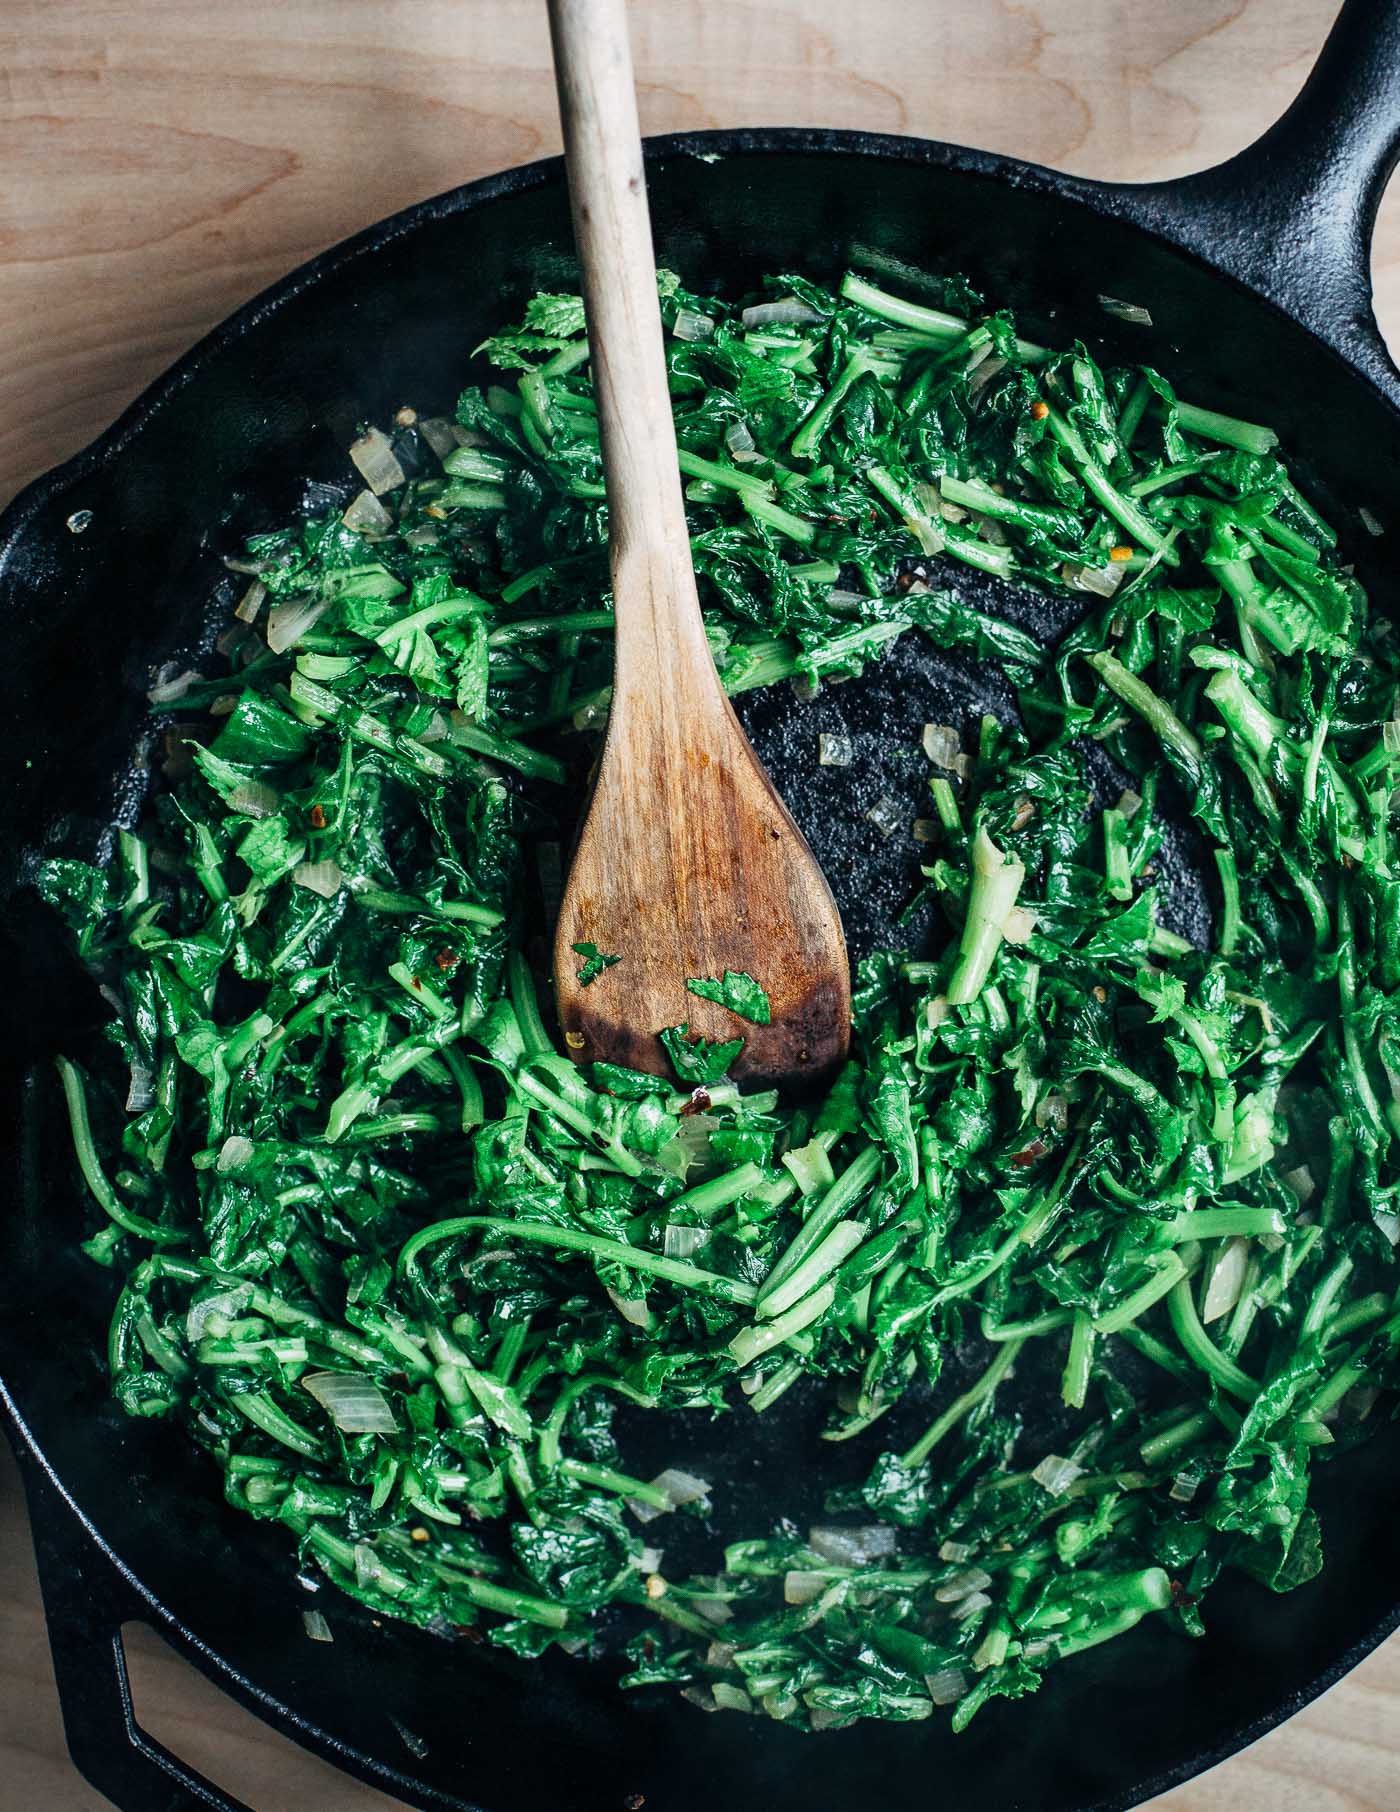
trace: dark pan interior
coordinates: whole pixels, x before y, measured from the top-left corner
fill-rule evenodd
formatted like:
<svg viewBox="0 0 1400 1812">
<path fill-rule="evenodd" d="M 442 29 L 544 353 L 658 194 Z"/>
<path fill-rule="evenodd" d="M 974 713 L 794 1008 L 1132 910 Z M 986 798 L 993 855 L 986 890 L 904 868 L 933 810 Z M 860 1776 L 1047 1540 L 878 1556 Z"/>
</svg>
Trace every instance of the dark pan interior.
<svg viewBox="0 0 1400 1812">
<path fill-rule="evenodd" d="M 1145 1630 L 1062 1666 L 1033 1701 L 993 1705 L 957 1740 L 941 1724 L 862 1727 L 808 1741 L 759 1719 L 708 1718 L 667 1696 L 620 1698 L 604 1670 L 554 1656 L 530 1665 L 371 1619 L 349 1602 L 319 1600 L 337 1637 L 329 1649 L 303 1640 L 292 1555 L 282 1533 L 247 1522 L 214 1499 L 212 1475 L 165 1429 L 127 1420 L 105 1401 L 100 1352 L 111 1281 L 71 1251 L 85 1213 L 46 1081 L 21 1094 L 19 1072 L 95 1016 L 92 994 L 21 889 L 1 926 L 8 1002 L 4 1107 L 10 1208 L 0 1228 L 0 1348 L 4 1378 L 60 1481 L 175 1626 L 191 1633 L 286 1727 L 429 1804 L 519 1812 L 620 1812 L 627 1795 L 645 1794 L 647 1812 L 764 1807 L 766 1812 L 858 1812 L 897 1800 L 1055 1812 L 1125 1805 L 1218 1758 L 1298 1705 L 1392 1626 L 1400 1600 L 1400 1555 L 1389 1535 L 1400 1506 L 1394 1429 L 1319 1478 L 1329 1563 L 1321 1580 L 1280 1600 L 1240 1580 L 1222 1586 L 1204 1644 Z M 12 871 L 26 846 L 100 844 L 100 831 L 139 791 L 131 767 L 151 665 L 201 646 L 232 592 L 217 555 L 295 506 L 306 479 L 340 479 L 354 421 L 451 402 L 478 340 L 537 288 L 574 285 L 563 185 L 551 165 L 431 204 L 336 255 L 219 336 L 100 450 L 17 504 L 0 557 L 6 735 L 0 753 L 0 850 Z M 1300 330 L 1226 281 L 1120 222 L 1096 216 L 1089 187 L 935 147 L 807 135 L 735 135 L 667 149 L 650 176 L 660 257 L 692 285 L 743 288 L 771 269 L 831 277 L 852 261 L 898 285 L 905 265 L 962 270 L 1021 312 L 1025 332 L 1160 363 L 1193 399 L 1274 423 L 1322 488 L 1382 609 L 1395 595 L 1354 512 L 1364 504 L 1384 520 L 1397 491 L 1398 423 L 1376 394 Z M 913 876 L 909 849 L 883 841 L 862 814 L 879 793 L 914 789 L 882 751 L 996 700 L 996 675 L 956 666 L 910 644 L 880 669 L 802 709 L 785 688 L 745 706 L 760 750 L 826 866 L 857 945 L 919 939 L 921 927 L 891 928 Z M 693 1459 L 761 1503 L 764 1479 L 803 1480 L 812 1457 L 793 1416 L 755 1421 L 742 1410 L 694 1436 Z M 846 727 L 869 755 L 843 778 L 815 766 L 816 731 Z M 1102 288 L 1149 305 L 1153 329 L 1115 325 L 1094 302 Z M 428 1744 L 423 1758 L 408 1753 L 395 1718 Z"/>
</svg>

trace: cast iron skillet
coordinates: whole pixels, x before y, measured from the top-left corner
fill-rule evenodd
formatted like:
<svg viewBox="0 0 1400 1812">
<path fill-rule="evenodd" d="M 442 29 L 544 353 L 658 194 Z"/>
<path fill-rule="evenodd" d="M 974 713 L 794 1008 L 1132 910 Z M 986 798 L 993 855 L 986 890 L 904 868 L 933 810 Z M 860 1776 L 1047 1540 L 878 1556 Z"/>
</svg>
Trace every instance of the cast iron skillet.
<svg viewBox="0 0 1400 1812">
<path fill-rule="evenodd" d="M 416 1805 L 467 1812 L 621 1812 L 643 1794 L 648 1811 L 856 1812 L 903 1803 L 1099 1812 L 1135 1804 L 1230 1754 L 1333 1682 L 1400 1622 L 1400 1443 L 1392 1428 L 1318 1480 L 1330 1560 L 1320 1581 L 1278 1600 L 1243 1580 L 1222 1587 L 1203 1644 L 1145 1630 L 1064 1665 L 1033 1701 L 990 1706 L 960 1740 L 939 1724 L 861 1727 L 809 1741 L 759 1719 L 705 1717 L 669 1697 L 623 1699 L 602 1669 L 554 1658 L 529 1665 L 372 1620 L 349 1602 L 326 1602 L 334 1646 L 306 1642 L 285 1532 L 248 1523 L 212 1498 L 212 1475 L 167 1429 L 128 1420 L 107 1402 L 100 1353 L 111 1280 L 72 1251 L 85 1213 L 42 1058 L 92 1027 L 101 1010 L 21 880 L 24 847 L 101 845 L 101 827 L 135 806 L 146 675 L 154 661 L 202 646 L 228 590 L 217 554 L 295 505 L 303 479 L 339 477 L 354 420 L 450 399 L 476 342 L 538 287 L 570 287 L 573 266 L 562 169 L 550 161 L 486 180 L 411 209 L 314 261 L 215 331 L 89 450 L 21 495 L 0 526 L 6 740 L 0 755 L 0 838 L 10 870 L 3 930 L 5 1219 L 0 1229 L 0 1390 L 28 1486 L 67 1736 L 78 1767 L 119 1806 L 147 1812 L 235 1804 L 143 1733 L 131 1714 L 119 1625 L 143 1618 L 235 1697 L 311 1748 Z M 1400 385 L 1371 317 L 1368 240 L 1400 132 L 1400 3 L 1349 0 L 1306 89 L 1280 124 L 1230 164 L 1174 184 L 1114 188 L 951 145 L 850 133 L 750 130 L 670 138 L 649 147 L 659 257 L 693 281 L 720 276 L 730 291 L 785 266 L 832 277 L 850 261 L 897 282 L 902 264 L 967 271 L 1039 336 L 1163 364 L 1193 399 L 1274 423 L 1307 458 L 1381 608 L 1395 610 L 1397 587 L 1354 515 L 1361 504 L 1385 522 L 1400 501 Z M 907 878 L 809 762 L 816 718 L 797 736 L 782 700 L 754 705 L 753 733 L 829 871 L 858 947 L 883 935 Z M 756 1516 L 763 1478 L 781 1478 L 788 1508 L 803 1496 L 801 1438 L 739 1414 L 713 1426 L 710 1474 Z M 911 646 L 875 676 L 818 701 L 858 734 L 910 734 L 949 677 Z M 1100 291 L 1149 304 L 1152 329 L 1116 326 L 1095 305 Z"/>
</svg>

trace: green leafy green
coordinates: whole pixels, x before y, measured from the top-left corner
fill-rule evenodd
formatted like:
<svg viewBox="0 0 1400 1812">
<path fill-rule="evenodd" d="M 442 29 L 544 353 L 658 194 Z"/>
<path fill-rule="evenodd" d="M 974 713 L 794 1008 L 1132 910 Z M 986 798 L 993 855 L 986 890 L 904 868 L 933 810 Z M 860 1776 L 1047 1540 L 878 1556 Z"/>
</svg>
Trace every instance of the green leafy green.
<svg viewBox="0 0 1400 1812">
<path fill-rule="evenodd" d="M 721 979 L 689 979 L 686 984 L 688 991 L 699 997 L 719 1004 L 752 1023 L 766 1025 L 771 1023 L 771 1009 L 768 996 L 761 986 L 746 972 L 725 971 Z"/>
</svg>

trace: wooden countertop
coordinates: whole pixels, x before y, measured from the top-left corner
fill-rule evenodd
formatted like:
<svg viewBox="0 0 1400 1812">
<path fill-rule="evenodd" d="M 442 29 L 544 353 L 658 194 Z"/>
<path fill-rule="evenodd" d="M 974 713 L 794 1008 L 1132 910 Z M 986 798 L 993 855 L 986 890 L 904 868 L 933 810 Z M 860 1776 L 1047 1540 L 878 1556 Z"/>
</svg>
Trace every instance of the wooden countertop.
<svg viewBox="0 0 1400 1812">
<path fill-rule="evenodd" d="M 230 309 L 313 252 L 416 198 L 559 148 L 542 0 L 49 0 L 0 0 L 0 346 L 0 498 L 83 445 L 151 379 Z M 1335 12 L 1335 0 L 633 0 L 643 128 L 649 132 L 739 124 L 812 124 L 906 132 L 987 146 L 1097 177 L 1165 177 L 1212 163 L 1249 142 L 1295 94 Z M 1400 1804 L 1400 1637 L 1316 1705 L 1240 1757 L 1157 1802 L 1157 1812 L 1389 1812 Z M 145 1721 L 157 1734 L 262 1812 L 354 1812 L 392 1805 L 275 1737 L 149 1640 L 137 1643 L 132 1669 Z M 0 1466 L 0 1812 L 86 1812 L 105 1803 L 76 1776 L 64 1753 L 15 1470 Z M 1400 196 L 1383 210 L 1376 259 L 1379 316 L 1400 340 Z"/>
</svg>

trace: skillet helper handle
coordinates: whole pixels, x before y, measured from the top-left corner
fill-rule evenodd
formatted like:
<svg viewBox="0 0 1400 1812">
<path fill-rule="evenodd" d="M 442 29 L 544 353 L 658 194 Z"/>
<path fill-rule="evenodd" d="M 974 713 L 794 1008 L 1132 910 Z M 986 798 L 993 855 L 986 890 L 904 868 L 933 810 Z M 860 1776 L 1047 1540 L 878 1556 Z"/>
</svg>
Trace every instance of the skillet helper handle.
<svg viewBox="0 0 1400 1812">
<path fill-rule="evenodd" d="M 1370 376 L 1393 399 L 1400 400 L 1400 379 L 1377 326 L 1372 308 L 1371 243 L 1378 207 L 1400 152 L 1400 0 L 1345 0 L 1314 67 L 1292 105 L 1260 139 L 1224 163 L 1177 181 L 1129 190 L 1129 211 L 1182 245 L 1204 256 L 1292 315 Z"/>
<path fill-rule="evenodd" d="M 547 0 L 575 237 L 580 263 L 607 497 L 616 622 L 615 680 L 620 702 L 634 689 L 648 694 L 659 670 L 674 687 L 722 697 L 705 634 L 697 597 L 677 452 L 638 119 L 626 0 Z"/>
<path fill-rule="evenodd" d="M 146 1617 L 147 1608 L 134 1587 L 102 1553 L 41 1466 L 20 1448 L 19 1453 L 34 1533 L 37 1564 L 66 1739 L 73 1762 L 88 1782 L 123 1812 L 250 1812 L 145 1732 L 136 1720 L 121 1636 L 122 1622 Z"/>
</svg>

